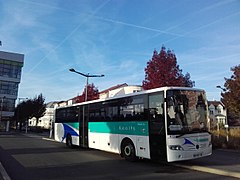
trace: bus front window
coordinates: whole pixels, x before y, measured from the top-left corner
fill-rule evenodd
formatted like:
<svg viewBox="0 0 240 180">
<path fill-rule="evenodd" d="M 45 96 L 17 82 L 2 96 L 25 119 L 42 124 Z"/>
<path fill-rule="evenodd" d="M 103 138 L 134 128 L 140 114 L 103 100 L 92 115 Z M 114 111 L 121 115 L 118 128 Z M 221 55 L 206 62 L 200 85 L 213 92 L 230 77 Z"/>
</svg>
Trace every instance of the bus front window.
<svg viewBox="0 0 240 180">
<path fill-rule="evenodd" d="M 191 133 L 207 131 L 207 103 L 205 95 L 206 94 L 202 91 L 196 91 L 176 90 L 171 90 L 167 91 L 167 117 L 168 133 L 169 135 L 180 134 Z"/>
</svg>

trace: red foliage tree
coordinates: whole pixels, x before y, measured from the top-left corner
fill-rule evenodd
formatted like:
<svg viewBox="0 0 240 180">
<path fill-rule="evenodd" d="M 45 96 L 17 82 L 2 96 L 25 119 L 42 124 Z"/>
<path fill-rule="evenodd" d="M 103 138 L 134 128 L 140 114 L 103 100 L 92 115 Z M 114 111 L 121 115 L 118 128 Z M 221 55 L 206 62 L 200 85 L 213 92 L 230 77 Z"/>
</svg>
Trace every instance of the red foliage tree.
<svg viewBox="0 0 240 180">
<path fill-rule="evenodd" d="M 177 64 L 177 60 L 175 54 L 170 50 L 166 51 L 164 45 L 161 49 L 160 53 L 158 53 L 155 49 L 153 53 L 152 59 L 147 62 L 147 66 L 145 69 L 145 80 L 143 80 L 142 85 L 144 89 L 151 89 L 166 86 L 176 86 L 189 87 L 193 87 L 195 82 L 190 80 L 190 74 L 188 73 L 184 76 L 182 73 L 182 71 Z"/>
<path fill-rule="evenodd" d="M 225 82 L 223 91 L 221 94 L 222 97 L 221 100 L 225 105 L 228 111 L 229 120 L 238 120 L 238 123 L 240 123 L 240 63 L 239 65 L 231 68 L 231 70 L 233 73 L 234 74 L 230 77 L 232 78 L 225 78 Z"/>
<path fill-rule="evenodd" d="M 98 90 L 93 83 L 92 84 L 88 84 L 87 95 L 87 101 L 99 99 L 99 92 Z M 78 96 L 74 98 L 73 99 L 74 102 L 77 103 L 83 102 L 85 101 L 86 87 L 85 87 L 83 92 L 82 95 Z"/>
</svg>

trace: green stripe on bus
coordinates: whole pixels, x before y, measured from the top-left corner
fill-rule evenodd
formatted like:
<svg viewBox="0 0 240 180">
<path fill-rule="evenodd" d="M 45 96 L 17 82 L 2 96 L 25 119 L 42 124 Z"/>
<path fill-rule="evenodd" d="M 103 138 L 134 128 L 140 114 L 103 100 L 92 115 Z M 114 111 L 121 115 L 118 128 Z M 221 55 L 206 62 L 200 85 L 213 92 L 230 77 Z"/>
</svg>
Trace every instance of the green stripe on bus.
<svg viewBox="0 0 240 180">
<path fill-rule="evenodd" d="M 73 123 L 65 123 L 67 124 L 71 127 L 76 129 L 79 130 L 79 122 L 75 122 Z"/>
<path fill-rule="evenodd" d="M 210 140 L 208 138 L 204 138 L 202 139 L 194 139 L 194 141 L 199 142 L 208 142 Z"/>
<path fill-rule="evenodd" d="M 144 121 L 133 121 L 129 122 L 89 122 L 89 127 L 88 127 L 90 132 L 100 133 L 119 134 L 138 135 L 144 136 L 148 136 L 149 135 L 148 126 L 148 122 Z"/>
</svg>

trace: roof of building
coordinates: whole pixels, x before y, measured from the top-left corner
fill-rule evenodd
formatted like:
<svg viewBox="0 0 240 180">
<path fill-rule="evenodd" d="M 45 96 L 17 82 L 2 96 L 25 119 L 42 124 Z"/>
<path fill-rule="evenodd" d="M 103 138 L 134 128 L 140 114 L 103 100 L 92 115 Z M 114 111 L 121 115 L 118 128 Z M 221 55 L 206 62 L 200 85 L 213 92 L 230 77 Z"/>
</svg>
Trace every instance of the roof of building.
<svg viewBox="0 0 240 180">
<path fill-rule="evenodd" d="M 49 108 L 53 108 L 55 106 L 53 105 L 59 102 L 54 101 L 52 102 L 50 102 L 46 104 L 46 107 Z"/>
<path fill-rule="evenodd" d="M 124 84 L 119 84 L 111 87 L 107 89 L 100 92 L 99 93 L 99 94 L 106 93 L 108 92 L 119 88 L 128 86 L 128 84 L 126 83 L 122 83 Z"/>
<path fill-rule="evenodd" d="M 12 52 L 0 51 L 0 55 L 1 59 L 10 60 L 8 61 L 13 61 L 22 62 L 23 64 L 24 58 L 24 54 L 14 53 Z"/>
<path fill-rule="evenodd" d="M 220 101 L 208 101 L 208 106 L 213 105 L 215 108 L 219 105 L 223 106 L 224 109 L 225 107 L 225 105 Z"/>
</svg>

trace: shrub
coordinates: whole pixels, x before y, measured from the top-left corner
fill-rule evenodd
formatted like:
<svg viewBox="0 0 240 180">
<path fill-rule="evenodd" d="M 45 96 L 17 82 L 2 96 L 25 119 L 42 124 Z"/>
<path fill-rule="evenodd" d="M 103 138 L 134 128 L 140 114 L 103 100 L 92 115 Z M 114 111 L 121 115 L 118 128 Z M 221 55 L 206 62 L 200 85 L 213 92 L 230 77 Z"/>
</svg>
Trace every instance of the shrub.
<svg viewBox="0 0 240 180">
<path fill-rule="evenodd" d="M 212 140 L 213 148 L 219 148 L 236 149 L 240 149 L 240 128 L 231 128 L 227 131 L 226 129 L 220 129 L 219 131 L 215 130 L 212 131 Z"/>
</svg>

